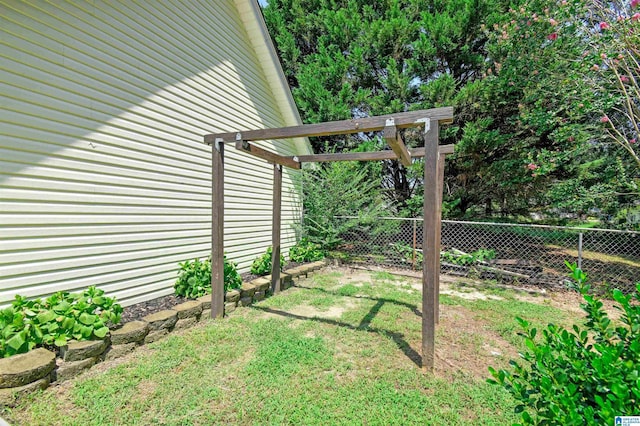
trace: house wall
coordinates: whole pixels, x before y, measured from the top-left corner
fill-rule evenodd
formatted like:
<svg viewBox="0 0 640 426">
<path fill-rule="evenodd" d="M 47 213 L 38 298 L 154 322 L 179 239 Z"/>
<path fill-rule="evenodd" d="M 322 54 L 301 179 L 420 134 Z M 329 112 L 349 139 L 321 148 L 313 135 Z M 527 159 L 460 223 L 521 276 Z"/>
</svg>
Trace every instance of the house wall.
<svg viewBox="0 0 640 426">
<path fill-rule="evenodd" d="M 294 113 L 282 109 L 281 92 L 274 91 L 273 76 L 268 75 L 247 29 L 246 18 L 238 11 L 249 2 L 226 0 L 186 0 L 179 2 L 94 1 L 90 2 L 0 1 L 0 97 L 3 109 L 0 127 L 0 306 L 19 294 L 33 298 L 60 290 L 75 291 L 95 284 L 126 305 L 172 293 L 179 261 L 211 254 L 211 148 L 201 143 L 206 133 L 290 125 Z M 272 166 L 227 146 L 225 152 L 225 243 L 227 256 L 246 271 L 255 257 L 264 252 L 271 242 Z M 293 226 L 301 214 L 292 172 L 286 169 L 283 181 L 283 244 L 285 255 L 295 239 Z M 284 155 L 300 154 L 306 147 L 292 141 L 274 141 L 261 144 Z"/>
</svg>

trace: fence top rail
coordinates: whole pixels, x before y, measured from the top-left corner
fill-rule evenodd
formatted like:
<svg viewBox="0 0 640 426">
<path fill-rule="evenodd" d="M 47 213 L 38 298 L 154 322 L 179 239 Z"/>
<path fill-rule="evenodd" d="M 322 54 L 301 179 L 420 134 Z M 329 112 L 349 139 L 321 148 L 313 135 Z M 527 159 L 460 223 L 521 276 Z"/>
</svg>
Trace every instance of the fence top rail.
<svg viewBox="0 0 640 426">
<path fill-rule="evenodd" d="M 562 230 L 566 231 L 587 232 L 602 232 L 626 234 L 635 236 L 640 234 L 638 231 L 595 228 L 569 227 L 564 226 L 552 225 L 523 224 L 513 223 L 491 222 L 468 221 L 442 220 L 442 223 L 476 225 L 499 226 L 536 228 Z M 404 221 L 422 221 L 424 218 L 402 218 L 381 216 L 374 219 Z M 360 216 L 335 216 L 336 218 L 343 219 L 358 219 Z"/>
</svg>

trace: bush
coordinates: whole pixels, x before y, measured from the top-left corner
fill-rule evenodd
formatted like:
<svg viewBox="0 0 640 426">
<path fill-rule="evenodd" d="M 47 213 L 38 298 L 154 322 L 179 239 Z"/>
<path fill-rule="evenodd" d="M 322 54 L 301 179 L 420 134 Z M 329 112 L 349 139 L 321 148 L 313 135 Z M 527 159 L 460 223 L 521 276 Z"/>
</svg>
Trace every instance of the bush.
<svg viewBox="0 0 640 426">
<path fill-rule="evenodd" d="M 211 263 L 210 259 L 203 261 L 197 259 L 192 260 L 188 260 L 179 264 L 180 268 L 178 279 L 174 285 L 175 293 L 177 295 L 193 299 L 202 296 L 211 292 Z M 228 260 L 224 255 L 224 288 L 225 292 L 231 289 L 238 288 L 242 285 L 242 280 L 237 270 L 237 264 Z"/>
<path fill-rule="evenodd" d="M 256 258 L 253 262 L 250 270 L 251 274 L 260 276 L 267 275 L 271 273 L 272 265 L 272 247 L 269 247 L 264 254 Z M 282 271 L 285 261 L 284 257 L 281 253 L 280 258 L 280 270 Z"/>
<path fill-rule="evenodd" d="M 24 297 L 17 295 L 11 306 L 0 311 L 0 357 L 7 357 L 15 354 L 24 353 L 38 346 L 59 347 L 66 345 L 69 340 L 87 340 L 95 338 L 100 339 L 105 337 L 109 331 L 108 324 L 119 324 L 123 308 L 112 298 L 104 296 L 104 291 L 94 287 L 90 287 L 81 293 L 58 292 L 43 301 L 41 299 L 29 300 Z"/>
<path fill-rule="evenodd" d="M 292 262 L 309 262 L 321 260 L 326 256 L 326 252 L 322 249 L 320 245 L 312 242 L 305 238 L 302 238 L 297 244 L 290 249 L 289 253 L 289 257 Z"/>
<path fill-rule="evenodd" d="M 608 317 L 599 298 L 590 294 L 586 275 L 574 265 L 567 264 L 572 272 L 571 276 L 585 301 L 581 306 L 587 315 L 584 327 L 573 325 L 573 331 L 551 324 L 544 329 L 540 338 L 536 339 L 537 331 L 525 320 L 518 318 L 527 349 L 521 356 L 523 364 L 511 360 L 513 371 L 489 369 L 495 379 L 489 382 L 504 386 L 520 403 L 516 408 L 516 412 L 521 412 L 522 424 L 602 425 L 612 423 L 615 416 L 636 414 L 640 403 L 640 303 L 640 282 L 636 286 L 636 294 L 626 296 L 618 290 L 613 290 L 613 296 L 622 314 L 619 322 L 613 323 Z"/>
</svg>

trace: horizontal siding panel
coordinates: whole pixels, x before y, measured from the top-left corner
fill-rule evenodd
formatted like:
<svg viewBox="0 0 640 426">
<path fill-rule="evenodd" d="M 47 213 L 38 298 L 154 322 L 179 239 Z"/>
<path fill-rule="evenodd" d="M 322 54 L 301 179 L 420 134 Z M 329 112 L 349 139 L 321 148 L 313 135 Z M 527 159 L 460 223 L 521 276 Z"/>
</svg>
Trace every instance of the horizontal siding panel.
<svg viewBox="0 0 640 426">
<path fill-rule="evenodd" d="M 196 257 L 208 257 L 211 250 L 211 148 L 202 143 L 204 133 L 285 126 L 268 79 L 232 1 L 189 0 L 183 3 L 84 3 L 35 1 L 0 4 L 0 68 L 4 71 L 0 91 L 3 102 L 0 139 L 0 306 L 19 294 L 34 298 L 60 290 L 75 291 L 97 284 L 126 305 L 172 293 L 179 262 Z M 232 143 L 225 148 L 225 252 L 244 271 L 271 243 L 272 165 L 235 149 Z M 302 215 L 293 171 L 285 170 L 283 177 L 283 253 L 295 242 L 294 225 Z M 282 155 L 299 155 L 293 141 L 280 140 L 257 144 Z"/>
</svg>

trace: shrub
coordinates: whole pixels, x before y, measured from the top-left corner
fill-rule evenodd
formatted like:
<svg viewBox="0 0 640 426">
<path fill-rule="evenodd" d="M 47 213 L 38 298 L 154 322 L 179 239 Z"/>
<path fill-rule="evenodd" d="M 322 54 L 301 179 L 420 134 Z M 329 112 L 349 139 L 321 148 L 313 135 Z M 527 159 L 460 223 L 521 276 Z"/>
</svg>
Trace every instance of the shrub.
<svg viewBox="0 0 640 426">
<path fill-rule="evenodd" d="M 196 298 L 202 296 L 211 292 L 211 263 L 210 259 L 203 261 L 197 259 L 192 260 L 188 260 L 179 264 L 180 268 L 178 279 L 174 285 L 175 292 L 177 295 L 189 298 Z M 242 279 L 237 271 L 237 264 L 228 260 L 224 255 L 224 288 L 225 292 L 231 289 L 240 287 L 242 283 Z"/>
<path fill-rule="evenodd" d="M 104 291 L 94 287 L 90 287 L 81 293 L 57 292 L 43 301 L 41 299 L 29 300 L 17 294 L 11 306 L 0 311 L 0 357 L 6 357 L 16 354 L 27 352 L 37 346 L 60 347 L 66 345 L 70 339 L 85 340 L 96 338 L 100 339 L 105 337 L 109 330 L 107 325 L 119 323 L 123 308 L 112 298 L 104 296 Z"/>
<path fill-rule="evenodd" d="M 636 286 L 636 294 L 626 296 L 618 290 L 613 290 L 613 296 L 622 314 L 619 322 L 613 323 L 608 317 L 599 298 L 590 294 L 586 275 L 574 265 L 567 264 L 572 272 L 571 276 L 585 301 L 581 306 L 587 315 L 584 327 L 573 325 L 573 331 L 551 324 L 544 329 L 540 338 L 536 339 L 537 331 L 525 320 L 518 318 L 527 349 L 521 356 L 523 364 L 511 360 L 512 371 L 489 369 L 495 379 L 489 382 L 504 386 L 520 403 L 516 408 L 516 412 L 521 412 L 522 424 L 586 424 L 590 425 L 611 424 L 615 416 L 636 414 L 640 403 L 640 303 L 640 282 Z"/>
<path fill-rule="evenodd" d="M 252 264 L 250 271 L 252 274 L 261 276 L 270 274 L 272 267 L 272 247 L 269 247 L 265 253 L 255 259 Z M 280 258 L 280 270 L 282 271 L 285 261 L 284 257 L 281 253 Z"/>
<path fill-rule="evenodd" d="M 314 243 L 310 241 L 306 238 L 302 238 L 297 244 L 290 249 L 289 253 L 289 257 L 292 262 L 308 262 L 322 260 L 326 255 L 325 251 L 324 251 L 319 244 Z"/>
</svg>

